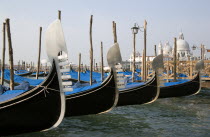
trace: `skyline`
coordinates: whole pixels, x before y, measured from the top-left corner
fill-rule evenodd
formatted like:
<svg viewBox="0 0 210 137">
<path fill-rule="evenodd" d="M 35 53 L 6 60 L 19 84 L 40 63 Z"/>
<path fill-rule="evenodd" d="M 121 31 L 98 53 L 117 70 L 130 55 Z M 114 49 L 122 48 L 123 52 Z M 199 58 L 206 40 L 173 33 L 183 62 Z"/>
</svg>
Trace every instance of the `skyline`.
<svg viewBox="0 0 210 137">
<path fill-rule="evenodd" d="M 41 59 L 47 58 L 45 51 L 45 47 L 44 37 L 47 26 L 58 17 L 58 10 L 62 10 L 61 19 L 67 46 L 69 53 L 69 60 L 77 65 L 79 52 L 82 54 L 82 62 L 85 64 L 89 64 L 89 49 L 90 45 L 89 38 L 89 26 L 90 16 L 93 15 L 93 51 L 96 62 L 100 62 L 100 42 L 103 41 L 104 49 L 104 60 L 106 63 L 106 54 L 109 47 L 113 44 L 112 21 L 117 22 L 117 32 L 118 42 L 120 46 L 123 60 L 128 59 L 133 50 L 133 37 L 131 29 L 136 22 L 139 26 L 143 26 L 144 20 L 147 20 L 147 55 L 154 55 L 154 45 L 158 45 L 160 41 L 164 44 L 169 40 L 171 47 L 173 44 L 173 38 L 178 36 L 181 30 L 184 33 L 185 39 L 189 44 L 190 46 L 203 44 L 208 48 L 210 48 L 210 25 L 210 19 L 208 13 L 210 13 L 208 6 L 210 3 L 208 0 L 194 1 L 187 0 L 183 1 L 180 0 L 174 1 L 161 0 L 157 1 L 143 1 L 133 0 L 133 2 L 116 0 L 114 1 L 108 0 L 99 2 L 95 0 L 87 1 L 48 0 L 44 1 L 39 0 L 35 1 L 20 0 L 18 2 L 14 0 L 8 1 L 4 0 L 0 6 L 0 20 L 3 24 L 6 18 L 10 18 L 11 33 L 14 58 L 15 64 L 16 64 L 18 60 L 32 61 L 37 62 L 38 54 L 39 26 L 43 26 L 42 41 L 42 50 Z M 143 32 L 137 33 L 136 50 L 142 53 L 143 45 Z M 0 58 L 2 58 L 2 30 L 0 36 Z M 6 62 L 8 62 L 8 51 L 6 51 Z M 200 52 L 199 50 L 194 54 L 198 55 Z"/>
</svg>

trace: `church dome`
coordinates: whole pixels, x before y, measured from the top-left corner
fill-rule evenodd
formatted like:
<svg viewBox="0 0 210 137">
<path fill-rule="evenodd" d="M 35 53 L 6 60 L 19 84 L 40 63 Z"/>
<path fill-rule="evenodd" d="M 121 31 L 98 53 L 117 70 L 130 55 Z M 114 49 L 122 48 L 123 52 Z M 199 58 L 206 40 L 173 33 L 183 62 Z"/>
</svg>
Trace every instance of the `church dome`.
<svg viewBox="0 0 210 137">
<path fill-rule="evenodd" d="M 188 42 L 182 39 L 178 39 L 177 42 L 177 51 L 190 51 L 190 48 Z"/>
<path fill-rule="evenodd" d="M 177 51 L 190 51 L 190 48 L 188 42 L 184 40 L 184 36 L 182 32 L 179 34 L 179 39 L 177 41 Z"/>
</svg>

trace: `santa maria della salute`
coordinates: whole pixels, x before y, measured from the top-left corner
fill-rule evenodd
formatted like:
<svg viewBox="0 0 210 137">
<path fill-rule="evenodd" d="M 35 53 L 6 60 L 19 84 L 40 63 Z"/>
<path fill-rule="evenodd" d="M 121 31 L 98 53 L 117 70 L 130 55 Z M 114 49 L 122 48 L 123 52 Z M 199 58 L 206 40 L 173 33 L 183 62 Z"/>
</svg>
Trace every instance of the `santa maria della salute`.
<svg viewBox="0 0 210 137">
<path fill-rule="evenodd" d="M 178 39 L 177 40 L 177 55 L 178 59 L 182 61 L 189 60 L 189 58 L 192 60 L 194 58 L 192 53 L 190 49 L 190 47 L 187 41 L 184 40 L 184 36 L 182 32 L 181 32 Z M 165 42 L 167 43 L 163 46 L 161 42 L 160 42 L 158 46 L 158 54 L 161 54 L 162 53 L 167 56 L 172 57 L 173 57 L 173 49 L 170 45 L 169 42 Z"/>
</svg>

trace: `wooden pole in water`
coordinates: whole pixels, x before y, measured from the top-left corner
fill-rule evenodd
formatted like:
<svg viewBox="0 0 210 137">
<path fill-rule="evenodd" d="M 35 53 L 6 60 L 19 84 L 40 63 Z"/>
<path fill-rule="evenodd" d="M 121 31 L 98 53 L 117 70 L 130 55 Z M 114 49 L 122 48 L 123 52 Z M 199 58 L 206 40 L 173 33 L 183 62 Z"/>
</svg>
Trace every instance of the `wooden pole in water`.
<svg viewBox="0 0 210 137">
<path fill-rule="evenodd" d="M 93 71 L 95 71 L 95 60 L 94 58 L 93 65 Z"/>
<path fill-rule="evenodd" d="M 144 78 L 143 79 L 145 83 L 147 79 L 146 69 L 147 65 L 146 67 L 146 43 L 147 45 L 146 41 L 147 37 L 146 39 L 147 33 L 147 22 L 145 19 L 144 24 L 144 59 L 143 57 L 144 61 L 143 59 L 144 64 L 142 65 L 144 65 L 143 69 L 144 67 Z"/>
<path fill-rule="evenodd" d="M 5 43 L 6 39 L 5 34 L 6 24 L 4 21 L 3 26 L 3 43 L 2 56 L 2 60 L 1 73 L 1 85 L 4 85 L 4 76 L 5 62 Z"/>
<path fill-rule="evenodd" d="M 32 62 L 31 60 L 30 67 L 30 71 L 32 71 Z"/>
<path fill-rule="evenodd" d="M 202 59 L 202 45 L 201 43 L 200 48 L 201 48 L 200 59 Z"/>
<path fill-rule="evenodd" d="M 169 55 L 167 58 L 167 82 L 169 82 Z"/>
<path fill-rule="evenodd" d="M 104 69 L 102 68 L 104 68 L 103 55 L 103 42 L 101 42 L 101 80 L 103 83 L 104 77 Z"/>
<path fill-rule="evenodd" d="M 79 63 L 78 67 L 79 65 L 78 70 L 78 80 L 80 83 L 80 78 L 81 66 L 81 53 L 79 53 Z"/>
<path fill-rule="evenodd" d="M 115 34 L 115 41 L 117 44 L 117 32 L 116 23 L 114 22 Z"/>
<path fill-rule="evenodd" d="M 98 72 L 98 63 L 96 61 L 95 71 Z"/>
<path fill-rule="evenodd" d="M 23 69 L 23 60 L 21 60 L 21 68 L 19 69 Z"/>
<path fill-rule="evenodd" d="M 93 15 L 91 15 L 90 22 L 90 31 L 89 29 L 90 33 L 89 31 L 90 37 L 90 85 L 92 85 L 92 78 L 93 64 L 93 49 L 92 36 L 92 25 L 93 19 Z"/>
<path fill-rule="evenodd" d="M 61 10 L 58 10 L 58 19 L 61 20 Z"/>
<path fill-rule="evenodd" d="M 114 43 L 117 43 L 117 37 L 116 28 L 116 24 L 113 20 L 113 33 L 114 39 Z"/>
<path fill-rule="evenodd" d="M 38 60 L 38 64 L 37 68 L 36 79 L 38 79 L 38 77 L 40 66 L 40 62 L 41 48 L 41 39 L 42 31 L 42 27 L 40 27 L 39 41 L 39 47 Z"/>
<path fill-rule="evenodd" d="M 13 90 L 14 88 L 14 76 L 13 61 L 13 53 L 12 42 L 11 38 L 10 25 L 10 20 L 8 17 L 6 20 L 7 32 L 8 42 L 9 56 L 10 70 L 10 90 Z"/>
<path fill-rule="evenodd" d="M 157 56 L 156 44 L 155 46 L 154 44 L 154 48 L 155 56 Z"/>
<path fill-rule="evenodd" d="M 142 81 L 144 81 L 144 57 L 145 57 L 144 53 L 144 49 L 143 48 L 142 56 L 142 60 L 141 69 L 142 69 L 141 73 Z"/>
<path fill-rule="evenodd" d="M 204 51 L 204 46 L 205 45 L 201 44 L 201 59 L 204 60 L 204 53 L 205 49 Z"/>
<path fill-rule="evenodd" d="M 177 81 L 176 76 L 177 60 L 177 55 L 176 57 L 177 53 L 177 41 L 175 37 L 174 39 L 174 51 L 173 56 L 174 66 L 173 70 L 174 76 L 174 82 L 176 82 Z"/>
<path fill-rule="evenodd" d="M 26 65 L 24 60 L 24 65 L 23 70 L 25 70 L 25 67 Z"/>
<path fill-rule="evenodd" d="M 194 61 L 190 60 L 190 79 L 194 78 L 193 77 L 193 62 Z"/>
</svg>

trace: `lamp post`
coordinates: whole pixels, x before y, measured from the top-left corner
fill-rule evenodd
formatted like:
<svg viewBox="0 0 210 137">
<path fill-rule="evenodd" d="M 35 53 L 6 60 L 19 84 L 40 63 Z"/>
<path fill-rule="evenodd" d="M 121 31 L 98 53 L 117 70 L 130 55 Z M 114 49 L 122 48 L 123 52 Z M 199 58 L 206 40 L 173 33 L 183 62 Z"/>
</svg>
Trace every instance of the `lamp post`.
<svg viewBox="0 0 210 137">
<path fill-rule="evenodd" d="M 132 29 L 133 37 L 133 63 L 132 76 L 132 80 L 134 83 L 135 79 L 134 77 L 135 73 L 135 56 L 136 58 L 135 52 L 136 54 L 135 47 L 136 42 L 135 44 L 136 38 L 136 34 L 138 33 L 139 27 L 137 23 L 136 24 L 135 22 L 134 27 L 130 28 Z"/>
</svg>

